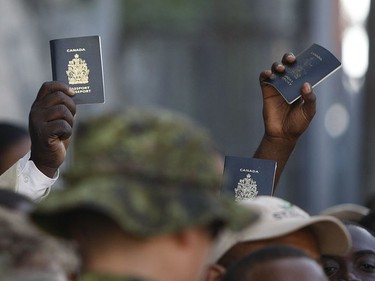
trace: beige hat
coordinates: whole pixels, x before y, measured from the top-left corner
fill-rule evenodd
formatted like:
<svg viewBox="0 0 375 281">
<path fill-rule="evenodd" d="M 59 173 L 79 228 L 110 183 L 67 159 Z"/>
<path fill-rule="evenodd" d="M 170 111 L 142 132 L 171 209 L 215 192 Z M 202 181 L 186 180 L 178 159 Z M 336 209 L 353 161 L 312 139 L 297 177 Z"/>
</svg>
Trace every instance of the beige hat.
<svg viewBox="0 0 375 281">
<path fill-rule="evenodd" d="M 317 238 L 320 251 L 322 254 L 339 255 L 345 254 L 351 248 L 351 241 L 350 236 L 344 225 L 337 219 L 331 216 L 311 216 L 300 208 L 294 205 L 289 202 L 279 198 L 270 196 L 259 196 L 253 200 L 245 200 L 238 203 L 244 206 L 253 209 L 257 209 L 260 213 L 260 217 L 258 221 L 250 226 L 239 232 L 226 231 L 221 234 L 217 240 L 210 259 L 211 263 L 216 263 L 231 247 L 240 242 L 245 242 L 269 239 L 279 237 L 306 227 L 311 228 Z"/>
<path fill-rule="evenodd" d="M 335 205 L 324 210 L 319 214 L 323 215 L 327 215 L 335 217 L 343 221 L 359 222 L 362 218 L 363 217 L 369 213 L 370 209 L 364 206 L 356 204 L 350 203 L 345 203 L 341 204 Z"/>
</svg>

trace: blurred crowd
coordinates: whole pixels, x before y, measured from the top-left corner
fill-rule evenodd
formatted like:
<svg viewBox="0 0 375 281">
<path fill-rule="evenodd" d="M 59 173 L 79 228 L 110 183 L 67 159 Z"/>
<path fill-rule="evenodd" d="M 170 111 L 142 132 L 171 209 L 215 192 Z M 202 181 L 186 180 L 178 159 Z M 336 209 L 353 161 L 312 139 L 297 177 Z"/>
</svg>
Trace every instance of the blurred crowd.
<svg viewBox="0 0 375 281">
<path fill-rule="evenodd" d="M 104 114 L 80 121 L 73 99 L 74 91 L 62 82 L 53 81 L 42 84 L 30 109 L 28 129 L 9 123 L 0 123 L 0 277 L 4 281 L 43 280 L 57 281 L 82 280 L 218 281 L 317 280 L 375 280 L 375 208 L 372 198 L 360 205 L 349 202 L 322 210 L 319 215 L 311 215 L 285 198 L 279 198 L 271 194 L 237 202 L 227 194 L 220 191 L 223 169 L 223 155 L 207 130 L 180 113 L 158 108 L 130 108 Z M 264 135 L 252 157 L 275 160 L 277 164 L 275 188 L 293 150 L 313 119 L 316 111 L 316 97 L 309 82 L 303 83 L 298 100 L 290 104 L 271 86 L 264 82 L 273 75 L 284 73 L 286 65 L 295 64 L 296 58 L 292 53 L 287 53 L 259 76 L 263 100 Z M 60 169 L 71 149 L 73 158 L 70 166 L 60 174 Z M 63 181 L 63 188 L 53 188 L 59 178 Z"/>
</svg>

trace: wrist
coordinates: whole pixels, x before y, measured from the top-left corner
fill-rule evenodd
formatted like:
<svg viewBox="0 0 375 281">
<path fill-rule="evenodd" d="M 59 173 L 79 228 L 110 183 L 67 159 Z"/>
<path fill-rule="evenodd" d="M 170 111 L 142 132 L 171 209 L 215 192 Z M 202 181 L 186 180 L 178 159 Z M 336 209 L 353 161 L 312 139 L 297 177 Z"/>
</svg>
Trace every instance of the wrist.
<svg viewBox="0 0 375 281">
<path fill-rule="evenodd" d="M 297 143 L 298 141 L 298 137 L 294 138 L 275 137 L 269 135 L 265 133 L 262 140 L 265 144 L 275 147 L 291 148 L 293 149 Z"/>
<path fill-rule="evenodd" d="M 29 159 L 31 162 L 32 160 L 35 166 L 36 166 L 38 170 L 46 176 L 50 178 L 53 178 L 57 172 L 58 171 L 58 167 L 52 167 L 41 163 L 36 159 L 34 159 L 32 153 Z"/>
<path fill-rule="evenodd" d="M 254 155 L 255 158 L 259 158 L 270 159 L 278 161 L 286 161 L 294 149 L 297 143 L 297 139 L 290 139 L 286 138 L 272 137 L 266 134 L 265 134 L 262 139 L 260 144 Z"/>
<path fill-rule="evenodd" d="M 53 168 L 38 164 L 34 162 L 35 166 L 37 167 L 40 172 L 41 172 L 46 176 L 50 178 L 53 178 L 56 174 L 58 170 L 58 168 Z"/>
</svg>

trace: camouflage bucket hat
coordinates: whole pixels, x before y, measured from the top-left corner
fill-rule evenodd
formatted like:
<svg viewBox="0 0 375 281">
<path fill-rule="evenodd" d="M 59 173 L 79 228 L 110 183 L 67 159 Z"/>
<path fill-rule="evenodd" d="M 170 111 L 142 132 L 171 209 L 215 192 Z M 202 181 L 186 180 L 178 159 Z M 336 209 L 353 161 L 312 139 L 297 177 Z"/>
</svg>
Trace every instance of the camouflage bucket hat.
<svg viewBox="0 0 375 281">
<path fill-rule="evenodd" d="M 232 229 L 239 229 L 250 224 L 257 217 L 256 213 L 240 207 L 231 199 L 219 195 L 219 188 L 222 177 L 220 166 L 220 156 L 205 130 L 199 128 L 186 118 L 168 111 L 143 111 L 132 109 L 125 113 L 111 114 L 91 120 L 82 126 L 77 133 L 74 145 L 74 163 L 66 175 L 66 189 L 52 192 L 46 200 L 42 201 L 32 215 L 34 221 L 41 226 L 57 234 L 63 235 L 65 215 L 84 210 L 96 211 L 110 217 L 127 233 L 144 237 L 176 231 L 194 225 L 208 225 L 217 220 Z"/>
</svg>

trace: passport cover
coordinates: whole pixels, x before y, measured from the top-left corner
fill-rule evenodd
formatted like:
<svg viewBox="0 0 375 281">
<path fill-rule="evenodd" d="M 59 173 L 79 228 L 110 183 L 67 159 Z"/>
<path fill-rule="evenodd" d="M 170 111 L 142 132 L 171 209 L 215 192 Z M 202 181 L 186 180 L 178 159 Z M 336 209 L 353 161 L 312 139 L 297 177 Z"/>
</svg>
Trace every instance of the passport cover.
<svg viewBox="0 0 375 281">
<path fill-rule="evenodd" d="M 85 37 L 68 38 L 51 40 L 50 43 L 51 59 L 53 80 L 64 82 L 74 89 L 76 94 L 73 98 L 76 104 L 100 103 L 104 103 L 104 88 L 102 64 L 101 45 L 100 36 L 87 36 Z"/>
<path fill-rule="evenodd" d="M 323 47 L 317 44 L 314 44 L 296 56 L 296 62 L 291 65 L 287 65 L 284 73 L 280 74 L 275 73 L 269 78 L 265 80 L 265 83 L 272 85 L 283 97 L 290 104 L 297 100 L 301 95 L 300 91 L 304 83 L 309 82 L 313 88 L 335 71 L 340 68 L 341 62 L 329 51 Z"/>
<path fill-rule="evenodd" d="M 239 201 L 252 199 L 259 195 L 264 195 L 273 196 L 274 182 L 277 164 L 274 160 L 259 159 L 255 158 L 231 156 L 225 156 L 223 177 L 222 192 L 232 195 L 235 201 Z"/>
</svg>

